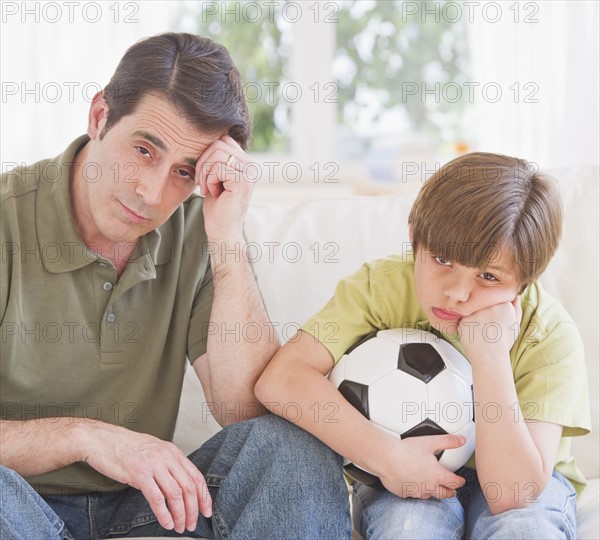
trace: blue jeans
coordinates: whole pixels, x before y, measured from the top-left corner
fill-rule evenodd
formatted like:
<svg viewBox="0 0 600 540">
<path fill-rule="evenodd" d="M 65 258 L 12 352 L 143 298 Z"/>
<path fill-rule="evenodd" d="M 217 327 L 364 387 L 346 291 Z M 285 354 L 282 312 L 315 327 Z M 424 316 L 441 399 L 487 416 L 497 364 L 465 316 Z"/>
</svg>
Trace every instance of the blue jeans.
<svg viewBox="0 0 600 540">
<path fill-rule="evenodd" d="M 457 497 L 446 499 L 402 499 L 387 491 L 374 489 L 358 483 L 354 485 L 353 506 L 354 525 L 365 539 L 442 539 L 446 540 L 499 538 L 506 539 L 570 539 L 576 537 L 576 494 L 571 484 L 559 473 L 555 472 L 546 489 L 537 496 L 537 501 L 527 508 L 511 510 L 492 516 L 474 470 L 462 468 L 455 473 L 467 479 L 465 485 L 457 490 Z"/>
<path fill-rule="evenodd" d="M 58 539 L 95 539 L 115 537 L 157 536 L 260 539 L 277 538 L 351 538 L 351 525 L 347 487 L 343 478 L 341 458 L 308 433 L 283 419 L 271 414 L 229 426 L 222 430 L 189 457 L 204 475 L 213 500 L 213 516 L 209 519 L 199 516 L 197 529 L 193 533 L 186 531 L 183 535 L 162 529 L 140 491 L 130 488 L 119 492 L 78 495 L 49 495 L 42 498 L 14 471 L 0 467 L 0 536 L 1 540 Z"/>
</svg>

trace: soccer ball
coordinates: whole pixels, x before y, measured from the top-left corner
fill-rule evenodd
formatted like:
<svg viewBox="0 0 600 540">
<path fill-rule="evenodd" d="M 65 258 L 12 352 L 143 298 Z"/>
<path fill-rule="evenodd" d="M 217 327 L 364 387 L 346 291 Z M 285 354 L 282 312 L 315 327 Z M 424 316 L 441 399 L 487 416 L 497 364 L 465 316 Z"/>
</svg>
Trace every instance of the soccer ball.
<svg viewBox="0 0 600 540">
<path fill-rule="evenodd" d="M 413 328 L 381 330 L 373 337 L 357 345 L 341 358 L 331 371 L 329 379 L 350 404 L 381 429 L 400 439 L 414 436 L 448 434 L 463 434 L 467 442 L 459 448 L 443 450 L 435 455 L 441 464 L 452 472 L 463 466 L 474 452 L 475 438 L 472 374 L 469 362 L 451 345 L 434 334 Z M 372 487 L 383 487 L 378 478 L 347 461 L 344 469 L 350 477 Z"/>
</svg>

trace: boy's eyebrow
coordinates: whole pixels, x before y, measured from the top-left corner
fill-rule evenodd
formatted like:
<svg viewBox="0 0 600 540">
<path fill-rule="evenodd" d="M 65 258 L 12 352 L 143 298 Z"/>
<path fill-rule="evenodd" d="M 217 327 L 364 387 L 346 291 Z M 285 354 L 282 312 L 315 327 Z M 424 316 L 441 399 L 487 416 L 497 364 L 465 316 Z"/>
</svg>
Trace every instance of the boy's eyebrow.
<svg viewBox="0 0 600 540">
<path fill-rule="evenodd" d="M 499 266 L 491 265 L 493 266 L 489 266 L 485 267 L 486 272 L 487 271 L 491 270 L 495 272 L 499 272 L 505 274 L 510 273 L 504 268 Z"/>
<path fill-rule="evenodd" d="M 150 133 L 142 130 L 138 130 L 133 133 L 134 136 L 142 138 L 147 140 L 160 149 L 167 152 L 167 146 L 161 139 Z M 198 159 L 191 158 L 185 158 L 183 162 L 194 168 Z"/>
</svg>

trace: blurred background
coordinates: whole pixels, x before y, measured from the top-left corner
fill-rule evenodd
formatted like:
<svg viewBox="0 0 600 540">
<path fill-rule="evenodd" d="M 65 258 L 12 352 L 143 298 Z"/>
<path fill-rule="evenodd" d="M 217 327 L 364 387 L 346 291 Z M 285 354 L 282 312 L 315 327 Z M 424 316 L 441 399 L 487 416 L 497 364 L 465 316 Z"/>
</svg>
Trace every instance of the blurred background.
<svg viewBox="0 0 600 540">
<path fill-rule="evenodd" d="M 1 158 L 3 170 L 57 155 L 77 136 L 86 130 L 87 112 L 93 95 L 107 84 L 121 56 L 132 43 L 146 36 L 167 31 L 185 31 L 209 36 L 227 46 L 240 70 L 253 119 L 254 131 L 250 152 L 262 172 L 255 191 L 257 201 L 290 204 L 302 199 L 354 193 L 375 194 L 417 188 L 438 167 L 461 152 L 480 150 L 520 156 L 545 169 L 599 162 L 599 2 L 574 0 L 486 2 L 365 0 L 333 1 L 108 1 L 102 2 L 2 2 L 1 71 Z"/>
</svg>

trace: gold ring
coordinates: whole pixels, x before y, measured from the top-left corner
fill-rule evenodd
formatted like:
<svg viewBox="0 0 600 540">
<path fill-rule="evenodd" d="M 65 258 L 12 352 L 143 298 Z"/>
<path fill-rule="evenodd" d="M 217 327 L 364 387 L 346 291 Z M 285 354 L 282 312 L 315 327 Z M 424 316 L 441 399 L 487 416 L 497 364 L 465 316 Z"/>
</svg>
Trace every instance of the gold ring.
<svg viewBox="0 0 600 540">
<path fill-rule="evenodd" d="M 234 156 L 230 154 L 226 162 L 226 166 L 230 167 L 232 164 L 234 160 Z"/>
</svg>

